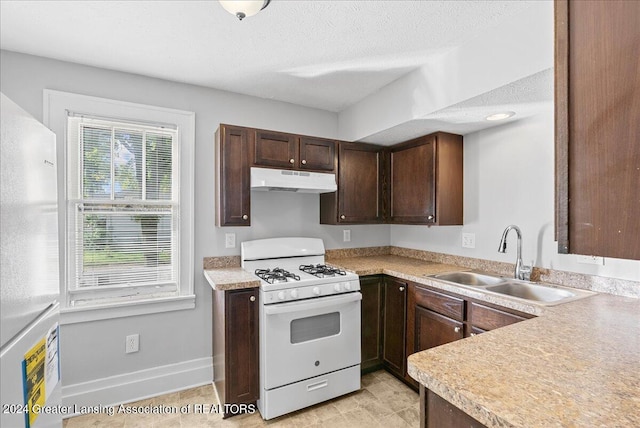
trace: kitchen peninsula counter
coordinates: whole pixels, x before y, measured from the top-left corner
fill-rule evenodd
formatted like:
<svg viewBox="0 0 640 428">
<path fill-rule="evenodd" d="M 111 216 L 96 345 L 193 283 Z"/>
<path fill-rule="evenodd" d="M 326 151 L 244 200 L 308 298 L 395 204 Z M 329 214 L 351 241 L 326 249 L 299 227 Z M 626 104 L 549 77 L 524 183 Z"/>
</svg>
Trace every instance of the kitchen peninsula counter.
<svg viewBox="0 0 640 428">
<path fill-rule="evenodd" d="M 436 273 L 470 269 L 392 255 L 328 259 L 331 264 L 365 275 L 386 274 L 534 314 L 538 317 L 414 354 L 408 357 L 408 374 L 424 386 L 488 427 L 536 427 L 571 426 L 582 427 L 605 426 L 640 426 L 640 299 L 599 293 L 583 299 L 554 306 L 514 303 L 516 299 L 494 297 L 480 291 L 454 286 L 424 276 Z"/>
</svg>

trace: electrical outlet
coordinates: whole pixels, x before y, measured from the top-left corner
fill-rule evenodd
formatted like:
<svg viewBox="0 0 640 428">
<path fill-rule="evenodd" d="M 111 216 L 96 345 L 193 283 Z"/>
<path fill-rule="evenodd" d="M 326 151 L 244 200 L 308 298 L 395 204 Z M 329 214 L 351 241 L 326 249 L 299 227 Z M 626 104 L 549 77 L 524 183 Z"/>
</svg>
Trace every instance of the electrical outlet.
<svg viewBox="0 0 640 428">
<path fill-rule="evenodd" d="M 578 255 L 577 258 L 578 263 L 585 264 L 602 265 L 600 266 L 604 265 L 604 257 L 594 256 Z"/>
<path fill-rule="evenodd" d="M 225 233 L 225 248 L 235 248 L 236 246 L 236 234 L 234 233 Z"/>
<path fill-rule="evenodd" d="M 465 248 L 475 248 L 475 233 L 462 233 L 462 247 Z"/>
<path fill-rule="evenodd" d="M 126 336 L 126 347 L 125 352 L 127 353 L 131 353 L 138 352 L 139 350 L 139 334 L 132 334 L 134 335 L 130 335 Z"/>
<path fill-rule="evenodd" d="M 351 240 L 351 230 L 347 229 L 345 230 L 343 230 L 343 242 L 350 242 Z"/>
</svg>

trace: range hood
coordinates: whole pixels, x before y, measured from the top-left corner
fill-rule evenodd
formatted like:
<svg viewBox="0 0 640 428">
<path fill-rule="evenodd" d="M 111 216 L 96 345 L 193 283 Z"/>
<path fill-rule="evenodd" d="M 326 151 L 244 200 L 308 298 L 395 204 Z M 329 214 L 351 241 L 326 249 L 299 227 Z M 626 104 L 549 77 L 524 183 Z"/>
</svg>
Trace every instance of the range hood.
<svg viewBox="0 0 640 428">
<path fill-rule="evenodd" d="M 251 167 L 251 189 L 258 191 L 280 191 L 304 193 L 327 193 L 336 191 L 337 189 L 335 174 L 275 169 Z"/>
</svg>

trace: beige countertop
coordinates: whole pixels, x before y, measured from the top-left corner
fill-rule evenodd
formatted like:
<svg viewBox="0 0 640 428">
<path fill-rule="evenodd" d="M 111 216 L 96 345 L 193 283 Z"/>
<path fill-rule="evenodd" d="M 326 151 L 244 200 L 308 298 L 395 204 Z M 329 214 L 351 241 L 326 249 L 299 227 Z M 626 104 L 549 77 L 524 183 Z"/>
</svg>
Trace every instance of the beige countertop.
<svg viewBox="0 0 640 428">
<path fill-rule="evenodd" d="M 522 322 L 411 355 L 408 360 L 409 375 L 488 427 L 640 427 L 640 299 L 602 294 L 555 306 L 541 306 L 486 294 L 480 291 L 455 286 L 423 276 L 437 273 L 469 269 L 395 256 L 374 256 L 329 260 L 330 263 L 361 274 L 387 274 L 421 283 L 455 293 L 509 307 L 540 316 Z"/>
<path fill-rule="evenodd" d="M 408 360 L 408 373 L 419 382 L 489 427 L 640 427 L 640 299 L 599 294 L 595 296 L 546 309 L 542 316 L 449 344 L 411 355 Z"/>
<path fill-rule="evenodd" d="M 623 427 L 640 426 L 640 299 L 601 294 L 556 306 L 542 306 L 515 299 L 487 294 L 476 289 L 459 287 L 426 277 L 433 274 L 471 269 L 392 255 L 330 259 L 326 262 L 362 275 L 385 274 L 424 284 L 450 292 L 512 308 L 538 317 L 472 337 L 411 355 L 408 360 L 408 373 L 425 386 L 489 427 Z M 215 290 L 226 290 L 260 286 L 255 277 L 239 268 L 205 270 L 205 276 Z"/>
<path fill-rule="evenodd" d="M 460 295 L 496 304 L 533 315 L 541 315 L 546 308 L 518 299 L 514 299 L 500 295 L 486 293 L 476 288 L 468 287 L 462 287 L 429 278 L 429 275 L 459 271 L 468 271 L 472 269 L 449 264 L 438 263 L 394 255 L 380 255 L 374 256 L 344 258 L 327 260 L 328 264 L 354 272 L 360 275 L 367 275 L 384 274 L 415 282 Z"/>
<path fill-rule="evenodd" d="M 260 286 L 260 280 L 254 275 L 246 271 L 240 267 L 227 267 L 229 268 L 224 268 L 204 270 L 204 275 L 207 280 L 213 289 L 219 291 L 223 291 L 247 288 L 252 288 Z"/>
</svg>

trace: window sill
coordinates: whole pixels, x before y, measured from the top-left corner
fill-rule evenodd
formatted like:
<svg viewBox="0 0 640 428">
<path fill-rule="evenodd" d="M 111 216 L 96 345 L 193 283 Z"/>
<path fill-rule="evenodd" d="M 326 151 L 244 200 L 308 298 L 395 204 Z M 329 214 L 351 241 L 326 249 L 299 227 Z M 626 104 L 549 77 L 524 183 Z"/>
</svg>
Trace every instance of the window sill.
<svg viewBox="0 0 640 428">
<path fill-rule="evenodd" d="M 182 310 L 195 308 L 195 295 L 182 296 L 150 299 L 130 302 L 122 302 L 106 304 L 100 304 L 75 307 L 69 307 L 61 309 L 60 324 L 63 325 L 118 318 Z"/>
</svg>

